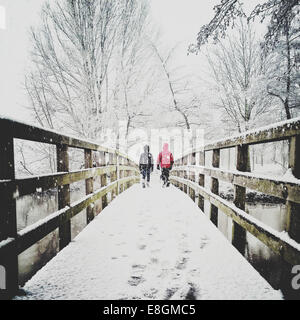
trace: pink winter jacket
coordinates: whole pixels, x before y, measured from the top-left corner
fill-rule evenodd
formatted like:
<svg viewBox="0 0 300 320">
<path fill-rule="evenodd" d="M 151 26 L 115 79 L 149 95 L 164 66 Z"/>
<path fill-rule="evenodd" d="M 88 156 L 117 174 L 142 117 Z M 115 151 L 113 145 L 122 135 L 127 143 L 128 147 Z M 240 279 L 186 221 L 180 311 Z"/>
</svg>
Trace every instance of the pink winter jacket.
<svg viewBox="0 0 300 320">
<path fill-rule="evenodd" d="M 172 153 L 168 150 L 168 143 L 165 143 L 163 146 L 163 151 L 159 153 L 157 161 L 157 164 L 160 165 L 161 168 L 169 168 L 173 165 L 174 161 Z"/>
</svg>

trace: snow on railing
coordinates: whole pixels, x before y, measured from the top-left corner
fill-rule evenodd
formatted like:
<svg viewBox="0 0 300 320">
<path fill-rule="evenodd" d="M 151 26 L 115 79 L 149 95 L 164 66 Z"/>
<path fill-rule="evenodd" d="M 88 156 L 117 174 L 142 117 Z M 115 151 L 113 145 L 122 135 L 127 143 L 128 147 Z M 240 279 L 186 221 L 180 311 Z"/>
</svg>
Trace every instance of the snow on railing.
<svg viewBox="0 0 300 320">
<path fill-rule="evenodd" d="M 56 131 L 46 129 L 6 118 L 0 118 L 0 192 L 2 197 L 0 223 L 0 264 L 8 271 L 6 277 L 6 290 L 0 290 L 0 296 L 9 297 L 13 296 L 18 290 L 18 255 L 57 228 L 59 229 L 59 249 L 64 248 L 71 240 L 71 218 L 86 209 L 87 224 L 100 212 L 96 210 L 95 202 L 101 200 L 101 211 L 108 203 L 108 196 L 109 192 L 112 199 L 139 180 L 138 166 L 125 155 L 116 150 L 105 148 L 92 141 L 85 140 L 75 137 L 63 135 Z M 14 138 L 56 145 L 57 155 L 57 173 L 46 175 L 42 175 L 19 179 L 15 179 L 15 169 Z M 16 213 L 16 200 L 21 196 L 35 193 L 37 190 L 43 191 L 58 187 L 58 211 L 17 232 Z M 85 168 L 81 170 L 69 171 L 69 147 L 83 149 Z M 86 196 L 74 203 L 70 203 L 70 184 L 85 179 Z M 100 166 L 94 168 L 92 152 L 100 152 Z M 101 184 L 101 189 L 94 190 L 93 179 L 100 176 Z"/>
<path fill-rule="evenodd" d="M 233 219 L 232 243 L 241 253 L 245 254 L 246 242 L 246 231 L 251 233 L 270 248 L 281 255 L 284 260 L 290 264 L 300 264 L 300 220 L 299 216 L 300 208 L 300 118 L 281 122 L 261 128 L 245 132 L 239 135 L 209 143 L 198 150 L 193 150 L 176 160 L 171 175 L 172 183 L 190 196 L 195 202 L 197 194 L 199 208 L 204 212 L 204 198 L 211 202 L 210 213 L 210 219 L 218 227 L 218 209 Z M 248 172 L 249 145 L 266 143 L 281 140 L 289 140 L 289 170 L 284 176 L 269 176 Z M 245 212 L 246 188 L 279 198 L 286 202 L 287 217 L 286 230 L 280 233 L 258 221 Z M 226 170 L 220 169 L 220 149 L 236 147 L 236 170 Z M 234 188 L 234 199 L 233 204 L 219 197 L 219 180 L 232 184 Z M 205 155 L 207 151 L 212 151 L 212 162 L 211 166 L 205 166 Z M 211 187 L 209 191 L 205 185 L 205 176 L 211 177 Z"/>
</svg>

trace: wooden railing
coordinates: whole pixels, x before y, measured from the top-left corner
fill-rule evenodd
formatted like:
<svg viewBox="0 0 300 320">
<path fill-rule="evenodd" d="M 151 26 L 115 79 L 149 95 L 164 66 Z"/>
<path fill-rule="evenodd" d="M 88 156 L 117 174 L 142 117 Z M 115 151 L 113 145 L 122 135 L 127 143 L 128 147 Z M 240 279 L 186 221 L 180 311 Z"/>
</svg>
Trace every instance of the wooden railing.
<svg viewBox="0 0 300 320">
<path fill-rule="evenodd" d="M 102 147 L 92 142 L 82 140 L 37 127 L 6 119 L 0 117 L 0 187 L 1 201 L 0 224 L 0 260 L 1 272 L 0 277 L 5 277 L 5 285 L 0 292 L 0 297 L 5 298 L 13 296 L 18 291 L 18 255 L 57 228 L 59 229 L 59 250 L 63 249 L 71 240 L 71 218 L 86 208 L 87 223 L 94 219 L 95 213 L 94 202 L 102 199 L 102 210 L 108 203 L 107 195 L 110 191 L 113 198 L 139 180 L 138 166 L 125 155 L 117 151 Z M 20 179 L 15 178 L 14 138 L 56 145 L 57 155 L 57 173 Z M 18 197 L 34 193 L 38 188 L 44 191 L 53 188 L 58 188 L 58 211 L 18 232 L 17 225 L 16 202 Z M 69 172 L 69 147 L 84 150 L 85 169 Z M 70 184 L 85 179 L 86 197 L 74 203 L 70 203 Z M 101 166 L 93 167 L 92 154 L 95 150 L 100 153 Z M 101 189 L 94 190 L 93 181 L 99 175 L 101 180 Z M 110 175 L 110 184 L 107 183 L 107 175 Z"/>
<path fill-rule="evenodd" d="M 246 231 L 248 231 L 275 252 L 281 255 L 284 261 L 291 265 L 300 265 L 300 179 L 300 133 L 300 118 L 297 119 L 279 123 L 272 126 L 250 131 L 235 137 L 211 143 L 198 150 L 191 152 L 176 160 L 172 171 L 170 180 L 177 187 L 188 194 L 195 201 L 198 197 L 198 206 L 204 213 L 204 198 L 211 203 L 210 214 L 210 219 L 218 227 L 218 210 L 220 210 L 233 220 L 232 244 L 244 255 L 246 243 Z M 273 178 L 248 172 L 248 153 L 249 145 L 266 143 L 281 140 L 289 140 L 289 167 L 296 179 Z M 287 211 L 286 232 L 278 232 L 245 212 L 246 188 L 283 199 L 286 203 Z M 220 170 L 220 149 L 236 147 L 236 170 Z M 234 184 L 234 199 L 233 204 L 219 196 L 219 180 Z M 212 166 L 205 166 L 205 153 L 212 150 Z M 211 184 L 210 188 L 205 187 L 205 176 L 211 177 Z"/>
</svg>

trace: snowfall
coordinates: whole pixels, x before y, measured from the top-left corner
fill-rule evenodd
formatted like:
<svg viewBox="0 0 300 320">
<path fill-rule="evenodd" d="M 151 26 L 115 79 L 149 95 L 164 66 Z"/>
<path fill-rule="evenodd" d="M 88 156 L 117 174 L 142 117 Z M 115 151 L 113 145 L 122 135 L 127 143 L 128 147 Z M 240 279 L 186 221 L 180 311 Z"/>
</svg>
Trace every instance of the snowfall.
<svg viewBox="0 0 300 320">
<path fill-rule="evenodd" d="M 282 292 L 274 290 L 228 241 L 209 220 L 189 197 L 173 186 L 161 188 L 158 176 L 154 176 L 149 188 L 143 189 L 138 183 L 122 193 L 114 200 L 64 249 L 24 285 L 26 295 L 15 298 L 17 299 L 170 299 L 282 299 Z"/>
</svg>

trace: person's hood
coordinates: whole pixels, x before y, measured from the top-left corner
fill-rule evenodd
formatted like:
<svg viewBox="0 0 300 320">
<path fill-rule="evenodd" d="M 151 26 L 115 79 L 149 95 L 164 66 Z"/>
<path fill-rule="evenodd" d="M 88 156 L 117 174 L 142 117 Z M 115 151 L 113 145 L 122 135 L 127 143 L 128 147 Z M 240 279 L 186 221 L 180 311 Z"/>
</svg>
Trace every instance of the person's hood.
<svg viewBox="0 0 300 320">
<path fill-rule="evenodd" d="M 151 150 L 150 149 L 148 145 L 145 145 L 144 148 L 144 152 L 147 153 Z"/>
<path fill-rule="evenodd" d="M 163 151 L 166 152 L 168 151 L 168 143 L 164 143 L 163 147 Z"/>
</svg>

